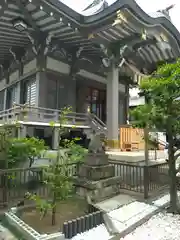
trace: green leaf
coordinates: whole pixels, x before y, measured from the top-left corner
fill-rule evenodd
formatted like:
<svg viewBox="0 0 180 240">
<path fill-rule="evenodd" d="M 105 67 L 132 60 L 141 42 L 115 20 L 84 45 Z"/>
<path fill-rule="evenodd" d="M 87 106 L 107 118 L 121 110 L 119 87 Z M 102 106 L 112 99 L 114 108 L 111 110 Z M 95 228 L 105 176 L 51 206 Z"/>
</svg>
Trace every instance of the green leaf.
<svg viewBox="0 0 180 240">
<path fill-rule="evenodd" d="M 53 121 L 49 122 L 49 125 L 52 127 L 56 126 L 55 125 L 55 123 L 56 122 Z"/>
<path fill-rule="evenodd" d="M 180 95 L 179 91 L 180 87 L 180 64 L 179 59 L 176 63 L 164 64 L 158 68 L 156 72 L 153 73 L 151 77 L 144 79 L 139 86 L 141 94 L 149 101 L 143 106 L 137 106 L 133 111 L 129 112 L 133 119 L 133 124 L 137 127 L 144 127 L 148 125 L 149 129 L 150 128 L 156 129 L 160 131 L 166 131 L 170 126 L 175 137 L 180 131 L 179 125 L 180 107 L 179 101 L 174 101 Z"/>
</svg>

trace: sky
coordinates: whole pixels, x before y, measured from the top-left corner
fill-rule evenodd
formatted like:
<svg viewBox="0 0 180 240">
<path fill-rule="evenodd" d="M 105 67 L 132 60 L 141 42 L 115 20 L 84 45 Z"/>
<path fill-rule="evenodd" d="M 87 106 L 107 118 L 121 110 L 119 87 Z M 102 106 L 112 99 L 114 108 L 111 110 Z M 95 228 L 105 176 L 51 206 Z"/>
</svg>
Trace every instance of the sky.
<svg viewBox="0 0 180 240">
<path fill-rule="evenodd" d="M 180 12 L 180 0 L 136 0 L 136 1 L 139 5 L 146 13 L 150 13 L 155 12 L 158 10 L 164 9 L 172 4 L 175 4 L 175 7 L 170 11 L 170 15 L 173 23 L 180 32 L 180 20 L 179 22 L 180 16 L 179 18 Z M 88 4 L 89 2 L 89 4 L 94 0 L 60 0 L 64 3 L 69 6 L 73 9 L 78 12 L 81 12 Z M 111 4 L 117 0 L 107 0 L 108 3 Z"/>
</svg>

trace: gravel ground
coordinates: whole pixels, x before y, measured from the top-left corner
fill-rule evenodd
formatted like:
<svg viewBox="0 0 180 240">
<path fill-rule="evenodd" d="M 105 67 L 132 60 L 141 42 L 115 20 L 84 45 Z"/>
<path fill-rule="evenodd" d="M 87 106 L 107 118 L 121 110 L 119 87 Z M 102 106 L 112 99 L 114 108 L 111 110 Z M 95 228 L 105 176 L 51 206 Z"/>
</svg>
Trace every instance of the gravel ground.
<svg viewBox="0 0 180 240">
<path fill-rule="evenodd" d="M 147 240 L 176 240 L 180 239 L 180 215 L 174 215 L 166 213 L 165 211 L 154 216 L 147 222 L 128 235 L 121 239 L 119 240 L 138 240 L 142 239 Z"/>
<path fill-rule="evenodd" d="M 101 239 L 106 240 L 110 239 L 110 236 L 104 224 L 102 224 L 97 227 L 92 229 L 91 230 L 81 234 L 79 234 L 73 237 L 71 240 L 97 240 Z"/>
</svg>

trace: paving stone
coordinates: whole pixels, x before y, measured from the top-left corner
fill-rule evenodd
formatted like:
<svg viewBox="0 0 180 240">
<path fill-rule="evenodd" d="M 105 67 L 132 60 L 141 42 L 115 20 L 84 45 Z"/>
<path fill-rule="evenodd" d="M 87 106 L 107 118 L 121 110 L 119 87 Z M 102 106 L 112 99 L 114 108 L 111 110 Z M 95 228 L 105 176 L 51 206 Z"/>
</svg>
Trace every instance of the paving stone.
<svg viewBox="0 0 180 240">
<path fill-rule="evenodd" d="M 133 202 L 127 205 L 115 210 L 111 211 L 108 215 L 112 218 L 117 220 L 121 222 L 125 222 L 127 221 L 134 216 L 140 214 L 148 208 L 149 208 L 149 205 L 144 203 L 135 201 L 136 202 Z"/>
<path fill-rule="evenodd" d="M 161 206 L 162 206 L 169 201 L 169 193 L 153 202 L 154 204 L 149 204 L 136 201 L 130 203 L 118 209 L 111 211 L 107 214 L 113 225 L 113 229 L 120 233 L 126 230 L 133 225 L 139 221 L 145 218 L 154 212 Z M 157 240 L 180 240 L 180 233 L 179 229 L 180 225 L 180 216 L 177 217 L 178 221 L 175 229 L 171 223 L 174 216 L 169 215 L 161 213 L 155 215 L 149 220 L 150 224 L 154 224 L 156 230 L 152 233 L 154 234 L 152 238 L 149 238 L 149 232 L 151 232 L 148 228 L 146 223 L 136 229 L 140 229 L 137 234 L 137 237 L 133 238 L 136 233 L 136 230 L 131 234 L 127 235 L 123 240 L 137 240 L 141 239 L 152 240 L 156 239 Z M 81 234 L 79 234 L 71 240 L 87 240 L 89 239 L 98 240 L 100 239 L 107 240 L 111 237 L 106 228 L 104 224 Z M 165 216 L 169 216 L 169 222 L 165 224 L 166 220 Z M 151 221 L 151 219 L 156 219 L 156 216 L 159 216 L 155 222 Z M 165 238 L 164 232 L 168 234 L 169 238 Z M 111 204 L 116 201 L 113 198 Z M 156 224 L 158 224 L 159 228 L 156 227 Z M 161 222 L 161 217 L 163 221 Z M 163 230 L 165 226 L 165 231 Z M 162 238 L 158 236 L 163 236 Z M 177 226 L 178 223 L 178 228 Z M 155 234 L 156 231 L 156 236 Z"/>
<path fill-rule="evenodd" d="M 106 212 L 109 212 L 122 206 L 126 204 L 128 204 L 136 200 L 136 199 L 131 196 L 130 196 L 126 194 L 120 194 L 116 196 L 101 202 L 96 204 L 96 206 Z"/>
</svg>

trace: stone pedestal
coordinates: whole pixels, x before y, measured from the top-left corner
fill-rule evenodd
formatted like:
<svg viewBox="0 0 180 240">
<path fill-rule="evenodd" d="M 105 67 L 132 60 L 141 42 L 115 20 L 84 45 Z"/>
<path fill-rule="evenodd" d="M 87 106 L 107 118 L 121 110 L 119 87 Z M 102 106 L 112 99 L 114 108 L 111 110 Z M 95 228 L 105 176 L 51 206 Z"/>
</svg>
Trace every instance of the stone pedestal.
<svg viewBox="0 0 180 240">
<path fill-rule="evenodd" d="M 82 197 L 90 197 L 91 201 L 96 202 L 98 202 L 111 197 L 119 193 L 120 189 L 120 185 L 121 181 L 120 177 L 115 177 L 115 170 L 114 165 L 109 164 L 108 161 L 108 156 L 104 153 L 89 153 L 86 159 L 84 164 L 80 167 L 78 177 L 76 180 L 76 186 L 77 194 L 81 196 Z"/>
</svg>

